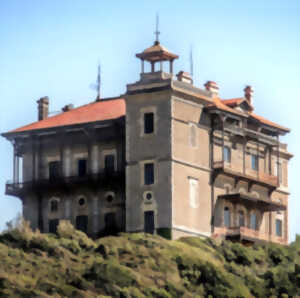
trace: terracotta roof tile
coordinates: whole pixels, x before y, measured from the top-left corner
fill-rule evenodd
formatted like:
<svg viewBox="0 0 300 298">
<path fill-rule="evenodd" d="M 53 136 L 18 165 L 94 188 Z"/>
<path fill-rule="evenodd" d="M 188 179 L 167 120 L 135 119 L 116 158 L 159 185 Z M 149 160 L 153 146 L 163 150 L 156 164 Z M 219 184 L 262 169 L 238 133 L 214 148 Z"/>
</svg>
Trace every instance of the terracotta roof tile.
<svg viewBox="0 0 300 298">
<path fill-rule="evenodd" d="M 210 106 L 214 106 L 219 109 L 233 113 L 234 112 L 236 112 L 236 114 L 242 114 L 247 115 L 262 123 L 263 124 L 280 129 L 287 132 L 291 131 L 289 129 L 282 126 L 264 118 L 264 117 L 257 115 L 252 112 L 248 113 L 242 113 L 237 111 L 232 108 L 240 104 L 246 98 L 236 98 L 224 100 L 218 99 L 220 98 L 215 98 L 214 102 L 215 103 Z"/>
<path fill-rule="evenodd" d="M 120 99 L 105 100 L 91 103 L 86 105 L 84 105 L 48 118 L 19 128 L 9 132 L 10 133 L 14 133 L 55 127 L 65 126 L 99 121 L 114 119 L 124 116 L 126 113 L 126 107 L 124 99 L 120 98 Z"/>
<path fill-rule="evenodd" d="M 249 115 L 260 122 L 269 126 L 277 128 L 282 130 L 288 132 L 291 130 L 287 128 L 273 122 L 260 116 L 253 113 L 250 113 Z"/>
</svg>

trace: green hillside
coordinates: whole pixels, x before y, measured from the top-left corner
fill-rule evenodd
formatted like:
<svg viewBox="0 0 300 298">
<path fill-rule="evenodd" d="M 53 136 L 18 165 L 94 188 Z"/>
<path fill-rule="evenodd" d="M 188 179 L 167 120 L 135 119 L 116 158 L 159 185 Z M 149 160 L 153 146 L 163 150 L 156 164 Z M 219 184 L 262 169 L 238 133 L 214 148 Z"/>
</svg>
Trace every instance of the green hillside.
<svg viewBox="0 0 300 298">
<path fill-rule="evenodd" d="M 163 297 L 300 297 L 300 272 L 300 237 L 288 247 L 269 244 L 262 244 L 251 247 L 245 247 L 237 243 L 215 241 L 210 239 L 186 238 L 176 241 L 172 241 L 156 236 L 141 234 L 123 234 L 117 237 L 108 237 L 93 241 L 84 234 L 74 230 L 72 226 L 65 223 L 59 226 L 58 236 L 42 234 L 30 230 L 26 225 L 0 235 L 0 297 Z"/>
</svg>

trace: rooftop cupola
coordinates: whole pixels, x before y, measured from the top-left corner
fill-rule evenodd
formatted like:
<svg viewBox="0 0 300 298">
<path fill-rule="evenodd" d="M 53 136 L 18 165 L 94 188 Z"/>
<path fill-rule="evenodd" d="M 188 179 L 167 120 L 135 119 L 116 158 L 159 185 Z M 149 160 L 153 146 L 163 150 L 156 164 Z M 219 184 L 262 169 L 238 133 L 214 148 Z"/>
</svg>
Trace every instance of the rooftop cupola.
<svg viewBox="0 0 300 298">
<path fill-rule="evenodd" d="M 157 17 L 156 26 L 156 32 L 155 30 L 156 39 L 153 45 L 153 46 L 150 47 L 146 49 L 141 53 L 136 54 L 137 58 L 141 59 L 141 73 L 144 73 L 144 62 L 147 61 L 151 64 L 151 72 L 155 72 L 155 63 L 159 62 L 160 64 L 160 71 L 164 70 L 163 69 L 163 62 L 165 61 L 169 61 L 169 73 L 173 74 L 173 61 L 179 57 L 178 55 L 172 53 L 160 44 L 159 40 L 159 36 L 160 32 L 158 30 L 158 19 Z"/>
</svg>

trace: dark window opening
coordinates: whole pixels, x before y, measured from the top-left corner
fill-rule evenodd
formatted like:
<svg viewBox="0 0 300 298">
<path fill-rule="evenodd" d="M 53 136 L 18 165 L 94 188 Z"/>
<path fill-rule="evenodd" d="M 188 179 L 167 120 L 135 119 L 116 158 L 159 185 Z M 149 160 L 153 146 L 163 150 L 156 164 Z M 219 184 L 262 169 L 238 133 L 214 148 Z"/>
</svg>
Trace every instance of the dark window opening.
<svg viewBox="0 0 300 298">
<path fill-rule="evenodd" d="M 85 233 L 87 233 L 88 227 L 88 216 L 84 215 L 80 215 L 82 216 L 77 216 L 76 219 L 76 229 L 77 229 Z"/>
<path fill-rule="evenodd" d="M 154 234 L 155 229 L 154 216 L 154 211 L 148 211 L 144 212 L 144 231 L 145 233 Z"/>
<path fill-rule="evenodd" d="M 57 228 L 59 224 L 59 220 L 57 219 L 51 219 L 53 220 L 49 220 L 49 233 L 51 233 L 56 234 L 57 232 Z"/>
<path fill-rule="evenodd" d="M 49 163 L 49 178 L 50 180 L 54 180 L 60 177 L 61 170 L 60 167 L 60 162 L 58 161 L 54 161 Z"/>
<path fill-rule="evenodd" d="M 82 159 L 78 160 L 78 175 L 81 177 L 85 176 L 87 173 L 87 160 L 85 159 Z"/>
<path fill-rule="evenodd" d="M 152 163 L 148 163 L 144 165 L 144 183 L 145 185 L 149 185 L 154 184 L 154 164 Z"/>
<path fill-rule="evenodd" d="M 146 195 L 146 199 L 149 200 L 151 200 L 152 199 L 152 195 L 149 191 Z"/>
<path fill-rule="evenodd" d="M 58 201 L 56 200 L 52 200 L 50 204 L 50 208 L 51 212 L 54 212 L 58 211 Z"/>
<path fill-rule="evenodd" d="M 110 213 L 105 214 L 105 219 L 104 217 L 105 223 L 105 234 L 108 235 L 112 235 L 117 233 L 117 230 L 116 217 L 115 213 L 112 212 Z"/>
<path fill-rule="evenodd" d="M 105 156 L 105 172 L 107 173 L 111 173 L 115 171 L 115 155 L 110 154 Z"/>
<path fill-rule="evenodd" d="M 153 133 L 154 129 L 154 114 L 152 113 L 145 113 L 144 116 L 144 133 L 147 134 Z"/>
<path fill-rule="evenodd" d="M 108 202 L 112 202 L 114 198 L 113 195 L 108 195 L 106 198 L 106 199 Z"/>
<path fill-rule="evenodd" d="M 281 237 L 282 235 L 282 220 L 278 219 L 276 219 L 276 236 L 277 236 Z"/>
<path fill-rule="evenodd" d="M 79 205 L 81 206 L 85 205 L 85 199 L 84 198 L 80 198 L 78 202 Z"/>
</svg>

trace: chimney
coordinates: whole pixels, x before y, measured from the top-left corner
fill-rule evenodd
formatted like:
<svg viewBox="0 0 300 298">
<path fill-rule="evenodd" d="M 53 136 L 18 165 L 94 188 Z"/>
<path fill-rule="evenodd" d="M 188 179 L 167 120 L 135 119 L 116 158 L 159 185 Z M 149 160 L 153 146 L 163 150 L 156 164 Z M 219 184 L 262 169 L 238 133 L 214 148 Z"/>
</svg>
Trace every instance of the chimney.
<svg viewBox="0 0 300 298">
<path fill-rule="evenodd" d="M 49 106 L 49 98 L 46 96 L 41 98 L 37 101 L 38 105 L 38 119 L 39 121 L 48 118 Z"/>
<path fill-rule="evenodd" d="M 207 91 L 211 92 L 214 97 L 217 97 L 219 93 L 219 88 L 216 82 L 212 81 L 207 81 L 204 85 Z"/>
<path fill-rule="evenodd" d="M 62 109 L 63 112 L 66 112 L 71 110 L 75 107 L 74 106 L 73 104 L 67 104 L 69 105 L 65 105 Z"/>
<path fill-rule="evenodd" d="M 177 80 L 180 81 L 185 82 L 191 84 L 193 84 L 193 81 L 191 75 L 187 72 L 181 71 L 175 76 L 177 76 Z"/>
<path fill-rule="evenodd" d="M 247 85 L 244 90 L 244 96 L 249 102 L 250 104 L 254 103 L 252 102 L 253 100 L 253 95 L 254 91 L 252 87 L 248 85 Z"/>
</svg>

